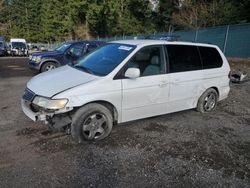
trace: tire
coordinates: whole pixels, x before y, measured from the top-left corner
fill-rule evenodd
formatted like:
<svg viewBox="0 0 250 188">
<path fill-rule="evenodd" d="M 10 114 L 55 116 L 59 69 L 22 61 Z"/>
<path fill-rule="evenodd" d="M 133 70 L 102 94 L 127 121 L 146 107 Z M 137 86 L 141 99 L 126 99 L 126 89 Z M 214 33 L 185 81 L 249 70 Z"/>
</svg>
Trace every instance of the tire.
<svg viewBox="0 0 250 188">
<path fill-rule="evenodd" d="M 107 137 L 111 132 L 113 125 L 113 117 L 109 109 L 108 109 L 104 106 L 100 104 L 94 103 L 85 106 L 81 108 L 77 111 L 73 117 L 73 118 L 71 126 L 71 134 L 73 138 L 77 143 L 81 143 L 85 141 L 90 141 L 101 140 Z"/>
<path fill-rule="evenodd" d="M 201 96 L 198 101 L 197 107 L 197 111 L 201 112 L 202 113 L 210 112 L 211 111 L 215 110 L 216 106 L 217 106 L 218 98 L 218 94 L 216 90 L 212 88 L 210 88 L 206 90 Z"/>
<path fill-rule="evenodd" d="M 58 67 L 58 64 L 54 62 L 47 62 L 43 64 L 40 71 L 41 73 L 44 72 L 52 70 Z"/>
</svg>

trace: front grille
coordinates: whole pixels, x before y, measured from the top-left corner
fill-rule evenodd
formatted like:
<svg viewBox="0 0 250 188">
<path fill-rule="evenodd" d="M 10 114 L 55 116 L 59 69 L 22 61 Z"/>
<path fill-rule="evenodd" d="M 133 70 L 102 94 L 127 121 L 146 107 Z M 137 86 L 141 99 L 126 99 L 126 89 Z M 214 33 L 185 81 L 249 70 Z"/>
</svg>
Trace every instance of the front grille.
<svg viewBox="0 0 250 188">
<path fill-rule="evenodd" d="M 35 94 L 36 93 L 34 93 L 30 90 L 27 88 L 25 90 L 22 98 L 27 101 L 32 102 L 33 98 L 34 100 Z"/>
</svg>

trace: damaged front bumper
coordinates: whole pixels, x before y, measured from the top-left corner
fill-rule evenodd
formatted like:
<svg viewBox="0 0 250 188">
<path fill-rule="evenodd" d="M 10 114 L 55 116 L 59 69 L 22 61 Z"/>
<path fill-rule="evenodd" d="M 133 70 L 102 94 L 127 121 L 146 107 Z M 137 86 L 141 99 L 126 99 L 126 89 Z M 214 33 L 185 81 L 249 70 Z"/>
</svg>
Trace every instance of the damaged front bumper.
<svg viewBox="0 0 250 188">
<path fill-rule="evenodd" d="M 37 112 L 32 111 L 31 107 L 31 102 L 27 101 L 26 102 L 23 98 L 21 101 L 21 106 L 24 113 L 27 116 L 32 120 L 36 122 L 38 121 L 42 121 L 46 124 L 48 124 L 52 127 L 58 129 L 56 128 L 61 128 L 70 124 L 71 124 L 72 120 L 71 115 L 66 113 L 66 111 L 64 111 L 60 113 L 53 113 Z"/>
<path fill-rule="evenodd" d="M 28 116 L 31 120 L 36 121 L 47 121 L 48 116 L 49 117 L 51 117 L 55 114 L 42 114 L 38 112 L 33 112 L 30 107 L 30 102 L 26 101 L 22 99 L 21 102 L 22 109 L 26 116 Z"/>
</svg>

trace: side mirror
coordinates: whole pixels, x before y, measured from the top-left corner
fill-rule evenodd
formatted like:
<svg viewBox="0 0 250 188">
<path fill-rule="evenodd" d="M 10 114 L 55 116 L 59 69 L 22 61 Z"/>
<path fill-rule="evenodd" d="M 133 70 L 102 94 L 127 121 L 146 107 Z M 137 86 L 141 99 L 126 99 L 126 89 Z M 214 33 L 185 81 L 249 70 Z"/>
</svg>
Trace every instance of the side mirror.
<svg viewBox="0 0 250 188">
<path fill-rule="evenodd" d="M 126 72 L 125 73 L 125 77 L 132 79 L 136 79 L 136 78 L 140 77 L 140 70 L 137 68 L 128 68 Z"/>
</svg>

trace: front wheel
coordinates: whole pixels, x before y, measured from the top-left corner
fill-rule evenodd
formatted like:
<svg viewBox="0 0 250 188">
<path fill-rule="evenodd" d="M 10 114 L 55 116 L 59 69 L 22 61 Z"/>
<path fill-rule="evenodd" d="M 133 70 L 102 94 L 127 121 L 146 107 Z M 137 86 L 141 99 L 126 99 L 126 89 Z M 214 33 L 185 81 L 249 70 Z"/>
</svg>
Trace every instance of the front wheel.
<svg viewBox="0 0 250 188">
<path fill-rule="evenodd" d="M 58 64 L 53 62 L 47 62 L 43 64 L 41 68 L 41 71 L 39 72 L 44 72 L 52 70 L 58 67 Z"/>
<path fill-rule="evenodd" d="M 201 112 L 202 113 L 213 111 L 216 108 L 218 99 L 218 94 L 216 90 L 212 88 L 210 88 L 206 90 L 199 99 L 197 106 L 197 111 Z"/>
<path fill-rule="evenodd" d="M 89 104 L 79 109 L 74 116 L 72 121 L 71 128 L 71 134 L 74 140 L 78 142 L 78 143 L 82 143 L 85 140 L 92 141 L 97 140 L 101 140 L 107 137 L 110 133 L 112 129 L 113 123 L 113 118 L 111 113 L 109 109 L 108 110 L 105 106 L 95 103 L 91 104 Z"/>
</svg>

